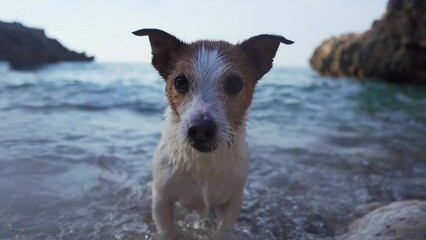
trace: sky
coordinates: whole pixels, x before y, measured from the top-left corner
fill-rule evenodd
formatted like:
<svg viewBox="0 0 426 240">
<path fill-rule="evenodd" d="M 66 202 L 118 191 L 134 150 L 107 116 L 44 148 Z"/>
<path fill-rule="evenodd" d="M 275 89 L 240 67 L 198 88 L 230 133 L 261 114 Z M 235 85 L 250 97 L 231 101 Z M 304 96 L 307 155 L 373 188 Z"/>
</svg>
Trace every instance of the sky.
<svg viewBox="0 0 426 240">
<path fill-rule="evenodd" d="M 329 37 L 351 32 L 360 33 L 368 29 L 374 20 L 380 18 L 385 11 L 387 0 L 268 0 L 257 1 L 251 0 L 219 0 L 215 1 L 197 0 L 178 1 L 164 0 L 10 0 L 0 0 L 0 21 L 16 21 L 28 26 L 45 29 L 48 36 L 58 40 L 67 47 L 77 51 L 82 51 L 95 56 L 97 61 L 104 62 L 150 62 L 151 56 L 148 38 L 134 36 L 130 32 L 143 28 L 156 28 L 164 30 L 187 42 L 203 39 L 225 40 L 235 44 L 258 34 L 279 34 L 296 42 L 292 45 L 281 45 L 275 58 L 274 64 L 280 66 L 303 67 L 309 66 L 308 60 L 316 47 L 323 41 Z"/>
</svg>

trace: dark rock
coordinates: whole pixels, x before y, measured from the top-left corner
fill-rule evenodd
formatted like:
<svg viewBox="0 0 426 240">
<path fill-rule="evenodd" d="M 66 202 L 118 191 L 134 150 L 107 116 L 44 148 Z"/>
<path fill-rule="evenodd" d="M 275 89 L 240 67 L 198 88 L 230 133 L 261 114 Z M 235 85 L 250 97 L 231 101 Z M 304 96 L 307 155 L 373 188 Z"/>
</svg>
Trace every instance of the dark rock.
<svg viewBox="0 0 426 240">
<path fill-rule="evenodd" d="M 94 60 L 94 57 L 88 57 L 86 54 L 68 50 L 56 40 L 48 38 L 45 34 L 43 30 L 26 27 L 19 23 L 8 23 L 0 21 L 0 61 L 7 61 L 12 69 L 20 70 L 37 68 L 45 64 L 58 62 L 61 61 L 90 61 Z"/>
<path fill-rule="evenodd" d="M 311 66 L 323 75 L 336 76 L 353 76 L 361 78 L 368 77 L 380 78 L 387 81 L 399 83 L 419 83 L 426 84 L 426 0 L 390 0 L 387 7 L 387 11 L 380 20 L 374 21 L 371 28 L 363 34 L 348 34 L 337 37 L 333 37 L 323 42 L 314 52 L 310 60 Z"/>
</svg>

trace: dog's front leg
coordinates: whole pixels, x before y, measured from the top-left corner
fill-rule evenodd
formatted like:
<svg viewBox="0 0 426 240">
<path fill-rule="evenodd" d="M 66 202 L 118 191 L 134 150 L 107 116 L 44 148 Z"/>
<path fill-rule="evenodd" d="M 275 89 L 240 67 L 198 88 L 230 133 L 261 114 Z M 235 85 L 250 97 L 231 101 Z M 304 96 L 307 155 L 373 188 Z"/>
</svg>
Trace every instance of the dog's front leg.
<svg viewBox="0 0 426 240">
<path fill-rule="evenodd" d="M 214 235 L 213 239 L 229 239 L 230 236 L 228 236 L 233 226 L 237 220 L 239 215 L 241 206 L 243 199 L 243 195 L 242 193 L 237 196 L 233 198 L 228 202 L 218 207 L 217 206 L 218 220 L 218 229 Z"/>
<path fill-rule="evenodd" d="M 174 217 L 175 203 L 170 199 L 165 199 L 160 196 L 154 192 L 153 195 L 153 200 L 152 204 L 153 216 L 158 235 L 160 239 L 177 239 L 180 237 L 180 233 L 174 221 Z"/>
</svg>

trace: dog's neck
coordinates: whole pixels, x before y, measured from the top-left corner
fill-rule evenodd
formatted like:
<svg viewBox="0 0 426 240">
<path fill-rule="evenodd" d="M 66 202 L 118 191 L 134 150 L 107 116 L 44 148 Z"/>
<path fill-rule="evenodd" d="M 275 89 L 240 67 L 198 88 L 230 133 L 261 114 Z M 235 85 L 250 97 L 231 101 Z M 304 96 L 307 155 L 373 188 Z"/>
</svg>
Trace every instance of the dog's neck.
<svg viewBox="0 0 426 240">
<path fill-rule="evenodd" d="M 183 170 L 193 175 L 196 180 L 204 181 L 213 178 L 221 177 L 221 174 L 226 173 L 226 169 L 231 168 L 237 165 L 237 161 L 243 157 L 246 157 L 248 153 L 247 145 L 245 140 L 246 132 L 245 126 L 242 126 L 232 131 L 232 142 L 220 144 L 214 151 L 206 153 L 199 152 L 192 147 L 185 141 L 180 140 L 181 138 L 177 134 L 179 133 L 178 128 L 180 121 L 178 116 L 168 106 L 165 112 L 165 120 L 166 124 L 163 137 L 167 142 L 166 144 L 170 151 L 173 165 L 175 169 Z"/>
</svg>

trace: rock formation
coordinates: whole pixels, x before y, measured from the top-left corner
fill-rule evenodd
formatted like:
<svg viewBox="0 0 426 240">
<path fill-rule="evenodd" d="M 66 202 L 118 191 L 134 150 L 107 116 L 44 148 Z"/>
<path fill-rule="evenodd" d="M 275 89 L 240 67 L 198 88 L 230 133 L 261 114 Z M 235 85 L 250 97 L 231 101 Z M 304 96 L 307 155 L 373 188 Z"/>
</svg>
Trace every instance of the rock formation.
<svg viewBox="0 0 426 240">
<path fill-rule="evenodd" d="M 95 57 L 89 57 L 83 53 L 79 53 L 69 50 L 59 43 L 57 40 L 48 38 L 42 29 L 29 28 L 17 23 L 8 23 L 0 21 L 0 61 L 7 61 L 12 69 L 20 70 L 36 68 L 48 63 L 53 63 L 61 61 L 92 61 Z"/>
<path fill-rule="evenodd" d="M 336 240 L 371 240 L 375 239 L 380 240 L 392 240 L 396 239 L 407 240 L 422 240 L 426 239 L 426 201 L 412 200 L 410 201 L 405 201 L 395 202 L 385 206 L 380 207 L 361 218 L 355 221 L 350 225 L 349 230 L 346 234 L 337 237 Z"/>
<path fill-rule="evenodd" d="M 361 34 L 346 34 L 339 37 L 332 37 L 321 44 L 314 52 L 310 60 L 311 66 L 323 75 L 336 76 L 353 76 L 361 78 L 368 77 L 379 78 L 387 81 L 399 83 L 419 83 L 426 84 L 426 0 L 389 0 L 386 12 L 381 19 L 374 22 L 369 30 Z"/>
</svg>

